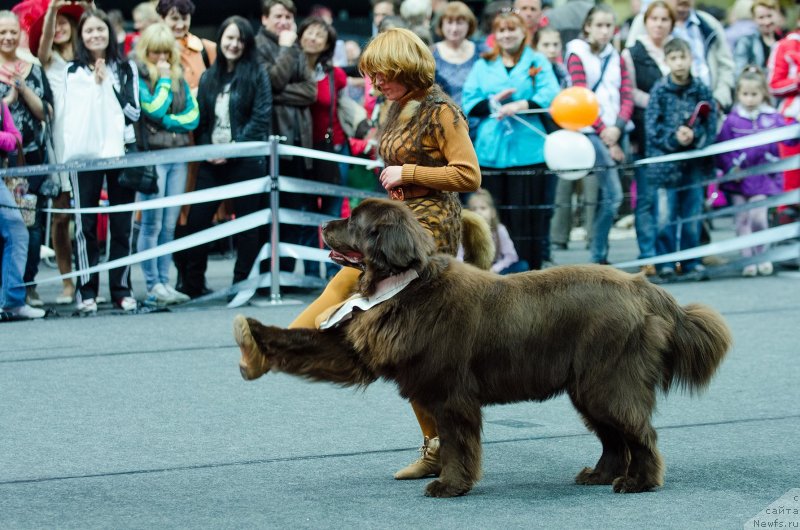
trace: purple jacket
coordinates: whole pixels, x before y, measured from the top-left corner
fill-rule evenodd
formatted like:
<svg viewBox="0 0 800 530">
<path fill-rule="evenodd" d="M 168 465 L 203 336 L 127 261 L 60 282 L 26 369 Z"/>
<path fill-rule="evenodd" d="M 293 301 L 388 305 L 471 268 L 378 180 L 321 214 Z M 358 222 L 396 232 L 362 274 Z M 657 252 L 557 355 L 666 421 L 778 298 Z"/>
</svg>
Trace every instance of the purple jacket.
<svg viewBox="0 0 800 530">
<path fill-rule="evenodd" d="M 786 125 L 786 119 L 773 108 L 765 105 L 751 114 L 736 104 L 725 120 L 717 138 L 717 142 L 725 141 L 776 128 Z M 717 167 L 726 173 L 738 166 L 743 169 L 779 160 L 778 143 L 769 144 L 721 154 L 716 157 Z M 776 195 L 783 192 L 783 180 L 782 173 L 774 173 L 749 176 L 744 179 L 722 183 L 720 187 L 725 191 L 750 197 L 757 195 Z"/>
</svg>

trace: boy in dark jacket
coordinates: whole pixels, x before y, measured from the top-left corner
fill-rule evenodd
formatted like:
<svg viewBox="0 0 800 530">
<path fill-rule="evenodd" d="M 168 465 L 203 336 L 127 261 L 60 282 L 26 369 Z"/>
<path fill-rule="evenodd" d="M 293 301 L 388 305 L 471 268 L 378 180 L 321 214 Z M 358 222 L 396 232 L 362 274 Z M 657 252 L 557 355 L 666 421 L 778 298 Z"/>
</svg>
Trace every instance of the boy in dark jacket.
<svg viewBox="0 0 800 530">
<path fill-rule="evenodd" d="M 699 149 L 713 143 L 716 131 L 717 111 L 711 92 L 703 83 L 691 75 L 692 56 L 689 44 L 682 39 L 676 38 L 668 42 L 664 49 L 666 62 L 671 72 L 652 88 L 645 116 L 646 140 L 646 156 L 651 157 Z M 667 195 L 667 213 L 659 217 L 666 220 L 666 224 L 660 228 L 656 245 L 657 256 L 698 246 L 700 237 L 700 221 L 678 222 L 698 215 L 702 212 L 703 200 L 703 187 L 698 184 L 714 171 L 710 160 L 694 158 L 683 162 L 651 164 L 648 168 L 654 191 L 659 187 L 665 187 Z M 681 261 L 683 272 L 693 274 L 699 279 L 706 279 L 705 269 L 698 258 Z M 657 266 L 660 276 L 667 278 L 675 275 L 673 263 L 665 263 Z M 706 113 L 697 113 L 698 103 L 708 104 Z M 658 230 L 655 221 L 649 229 Z"/>
</svg>

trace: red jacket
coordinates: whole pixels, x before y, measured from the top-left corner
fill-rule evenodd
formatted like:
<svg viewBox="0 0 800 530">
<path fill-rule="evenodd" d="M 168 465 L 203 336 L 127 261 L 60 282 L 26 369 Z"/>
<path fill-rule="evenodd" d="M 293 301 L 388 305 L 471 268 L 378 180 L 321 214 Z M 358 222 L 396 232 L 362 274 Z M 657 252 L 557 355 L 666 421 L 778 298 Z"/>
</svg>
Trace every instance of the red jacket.
<svg viewBox="0 0 800 530">
<path fill-rule="evenodd" d="M 791 33 L 777 43 L 770 56 L 768 67 L 770 73 L 769 86 L 771 93 L 778 98 L 782 98 L 778 110 L 786 117 L 800 120 L 800 30 Z"/>
</svg>

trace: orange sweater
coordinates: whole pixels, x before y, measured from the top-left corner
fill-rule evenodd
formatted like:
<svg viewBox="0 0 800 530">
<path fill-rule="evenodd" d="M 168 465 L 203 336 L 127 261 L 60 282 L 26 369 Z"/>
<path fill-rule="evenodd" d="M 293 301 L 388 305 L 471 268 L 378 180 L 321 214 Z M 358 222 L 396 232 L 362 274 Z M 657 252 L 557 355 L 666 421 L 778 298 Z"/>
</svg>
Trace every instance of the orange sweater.
<svg viewBox="0 0 800 530">
<path fill-rule="evenodd" d="M 403 184 L 422 186 L 442 191 L 463 192 L 475 191 L 480 185 L 481 179 L 478 159 L 468 133 L 468 128 L 465 118 L 457 108 L 437 86 L 425 91 L 412 92 L 402 99 L 392 104 L 385 127 L 381 134 L 380 153 L 386 165 L 401 165 Z"/>
<path fill-rule="evenodd" d="M 187 36 L 179 41 L 179 45 L 181 56 L 181 62 L 184 72 L 184 77 L 188 84 L 193 94 L 196 96 L 200 78 L 203 73 L 207 69 L 202 54 L 204 47 L 208 58 L 209 64 L 213 64 L 216 58 L 216 45 L 212 42 L 195 36 L 191 34 L 187 34 Z"/>
</svg>

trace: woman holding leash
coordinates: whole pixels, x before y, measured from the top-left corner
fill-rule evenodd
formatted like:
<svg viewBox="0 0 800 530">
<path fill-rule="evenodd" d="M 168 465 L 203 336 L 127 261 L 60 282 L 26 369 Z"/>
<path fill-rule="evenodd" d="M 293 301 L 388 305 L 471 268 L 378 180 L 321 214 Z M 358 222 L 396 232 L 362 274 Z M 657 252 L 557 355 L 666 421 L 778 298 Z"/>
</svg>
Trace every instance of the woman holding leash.
<svg viewBox="0 0 800 530">
<path fill-rule="evenodd" d="M 461 207 L 457 193 L 476 191 L 481 181 L 477 157 L 469 137 L 466 119 L 457 106 L 434 82 L 435 61 L 428 47 L 410 30 L 395 28 L 380 34 L 369 43 L 360 60 L 359 69 L 391 103 L 386 122 L 381 131 L 379 153 L 385 164 L 379 180 L 392 199 L 404 201 L 434 238 L 440 252 L 456 255 L 461 233 Z M 395 474 L 396 479 L 413 479 L 440 474 L 438 431 L 434 419 L 420 405 L 411 402 L 424 436 L 421 458 Z M 296 318 L 289 328 L 315 328 L 317 317 L 325 310 L 348 298 L 355 291 L 360 270 L 345 266 L 331 281 L 321 296 Z M 244 349 L 240 366 L 245 379 L 254 379 L 264 374 L 269 368 L 264 357 Z"/>
</svg>

